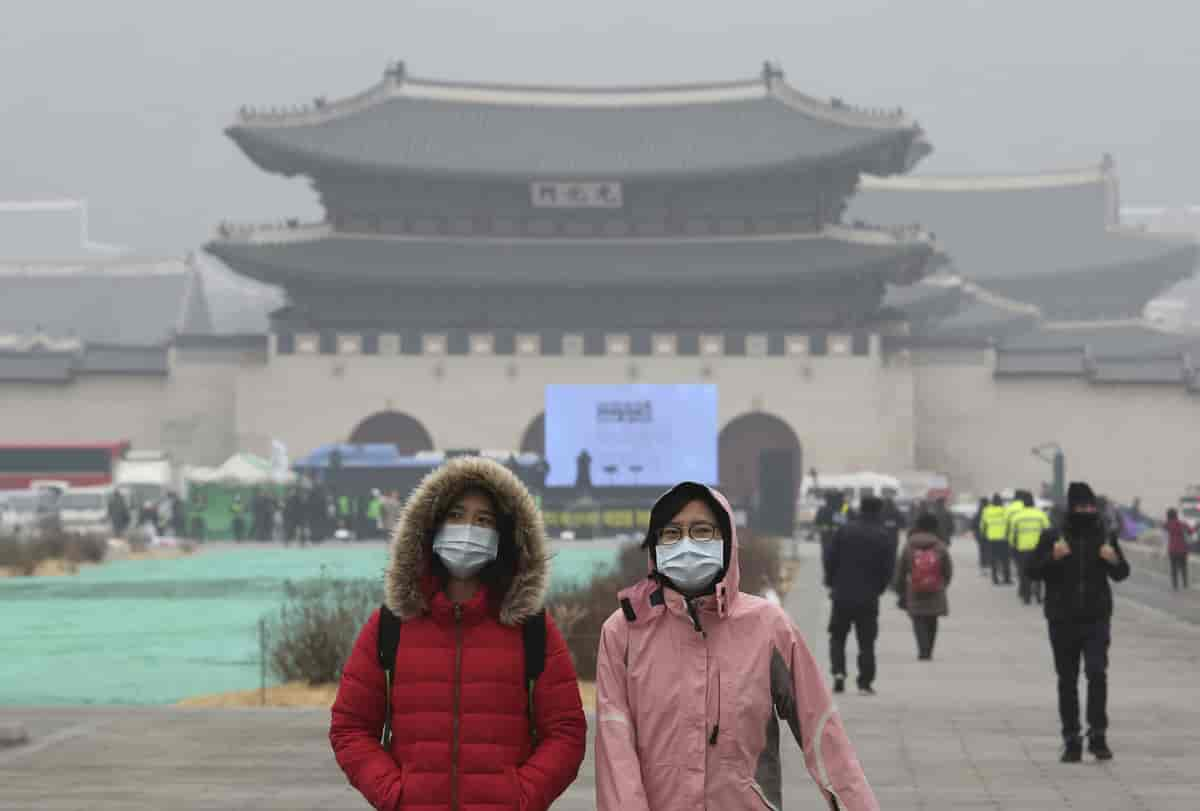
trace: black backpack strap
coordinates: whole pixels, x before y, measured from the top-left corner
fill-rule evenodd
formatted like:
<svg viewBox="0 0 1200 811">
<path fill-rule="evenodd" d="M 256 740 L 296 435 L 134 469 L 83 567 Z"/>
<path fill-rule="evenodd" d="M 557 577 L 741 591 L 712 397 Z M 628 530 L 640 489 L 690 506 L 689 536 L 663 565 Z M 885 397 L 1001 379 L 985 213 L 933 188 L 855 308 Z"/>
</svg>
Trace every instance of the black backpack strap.
<svg viewBox="0 0 1200 811">
<path fill-rule="evenodd" d="M 385 605 L 380 606 L 377 642 L 377 660 L 385 675 L 385 707 L 384 724 L 380 740 L 381 745 L 387 750 L 390 746 L 392 735 L 392 710 L 391 706 L 395 664 L 401 626 L 401 620 Z"/>
<path fill-rule="evenodd" d="M 538 741 L 534 712 L 534 688 L 545 667 L 547 630 L 545 608 L 523 622 L 522 630 L 524 649 L 527 696 L 527 713 L 531 738 L 535 748 Z"/>
</svg>

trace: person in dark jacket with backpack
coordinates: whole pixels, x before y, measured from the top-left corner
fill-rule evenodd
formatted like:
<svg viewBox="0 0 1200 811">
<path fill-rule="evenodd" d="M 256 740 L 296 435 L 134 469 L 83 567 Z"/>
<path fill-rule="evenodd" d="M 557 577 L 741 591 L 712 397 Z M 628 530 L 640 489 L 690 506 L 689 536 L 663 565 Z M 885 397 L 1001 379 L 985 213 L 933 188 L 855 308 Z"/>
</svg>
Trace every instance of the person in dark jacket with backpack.
<svg viewBox="0 0 1200 811">
<path fill-rule="evenodd" d="M 545 811 L 576 777 L 585 753 L 587 728 L 574 667 L 563 637 L 543 608 L 548 582 L 548 551 L 539 509 L 521 482 L 504 466 L 486 459 L 461 456 L 429 475 L 412 494 L 395 529 L 385 584 L 385 603 L 366 623 L 345 666 L 332 714 L 330 740 L 338 763 L 350 782 L 376 810 L 424 809 Z M 399 637 L 393 654 L 380 640 Z M 528 653 L 533 639 L 541 650 L 535 662 Z"/>
<path fill-rule="evenodd" d="M 1044 532 L 1026 567 L 1030 576 L 1045 582 L 1045 611 L 1058 679 L 1058 700 L 1064 745 L 1062 762 L 1080 762 L 1082 754 L 1078 681 L 1081 658 L 1088 682 L 1087 712 L 1089 751 L 1102 761 L 1113 757 L 1107 742 L 1107 672 L 1113 602 L 1110 581 L 1123 581 L 1131 572 L 1115 534 L 1109 533 L 1091 487 L 1084 483 L 1072 483 L 1068 490 L 1068 509 L 1062 534 L 1052 527 Z"/>
<path fill-rule="evenodd" d="M 860 695 L 874 695 L 873 683 L 876 676 L 875 644 L 878 633 L 879 598 L 891 583 L 895 559 L 882 519 L 882 502 L 876 497 L 862 497 L 859 517 L 837 531 L 824 554 L 825 586 L 831 590 L 832 610 L 829 626 L 834 692 L 843 692 L 846 675 L 845 642 L 853 627 L 858 645 L 858 668 L 857 681 Z"/>
<path fill-rule="evenodd" d="M 926 513 L 920 516 L 899 559 L 894 586 L 900 595 L 901 605 L 910 615 L 917 644 L 918 660 L 931 660 L 938 628 L 938 619 L 948 615 L 947 589 L 953 575 L 953 566 L 947 545 L 938 537 L 939 523 L 937 516 Z"/>
</svg>

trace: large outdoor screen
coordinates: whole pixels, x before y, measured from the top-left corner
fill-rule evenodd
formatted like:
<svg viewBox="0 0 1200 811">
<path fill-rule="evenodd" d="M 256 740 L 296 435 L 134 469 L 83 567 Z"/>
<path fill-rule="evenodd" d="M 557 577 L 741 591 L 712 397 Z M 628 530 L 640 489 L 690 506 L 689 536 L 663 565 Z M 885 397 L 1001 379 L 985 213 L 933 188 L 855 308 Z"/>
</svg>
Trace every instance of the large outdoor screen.
<svg viewBox="0 0 1200 811">
<path fill-rule="evenodd" d="M 669 485 L 686 479 L 714 485 L 717 479 L 717 385 L 678 385 L 631 384 L 627 385 L 548 385 L 546 390 L 545 427 L 546 456 L 550 467 L 547 479 L 548 486 L 575 486 L 582 470 L 586 470 L 593 486 Z"/>
</svg>

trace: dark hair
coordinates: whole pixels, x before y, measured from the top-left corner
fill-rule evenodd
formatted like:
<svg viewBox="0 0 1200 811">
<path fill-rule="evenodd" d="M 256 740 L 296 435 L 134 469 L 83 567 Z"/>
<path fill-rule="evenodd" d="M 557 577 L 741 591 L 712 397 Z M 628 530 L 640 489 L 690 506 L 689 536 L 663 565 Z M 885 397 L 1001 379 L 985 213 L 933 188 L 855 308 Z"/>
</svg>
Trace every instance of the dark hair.
<svg viewBox="0 0 1200 811">
<path fill-rule="evenodd" d="M 1168 520 L 1176 520 L 1178 517 L 1178 512 L 1175 508 L 1170 508 L 1167 512 L 1167 516 Z"/>
<path fill-rule="evenodd" d="M 432 532 L 428 540 L 430 555 L 430 571 L 438 580 L 439 588 L 444 589 L 451 575 L 439 557 L 432 553 L 433 536 L 445 523 L 450 510 L 466 494 L 473 491 L 485 495 L 491 502 L 496 512 L 497 531 L 499 538 L 497 558 L 486 565 L 478 574 L 479 579 L 486 589 L 489 601 L 495 611 L 499 609 L 516 576 L 520 560 L 520 552 L 515 541 L 515 518 L 502 509 L 499 500 L 489 487 L 480 482 L 470 482 L 455 493 L 438 513 Z"/>
<path fill-rule="evenodd" d="M 915 523 L 915 529 L 919 531 L 937 535 L 940 529 L 940 524 L 938 519 L 935 515 L 926 512 L 919 515 Z"/>
<path fill-rule="evenodd" d="M 883 503 L 879 498 L 872 496 L 864 496 L 860 501 L 860 512 L 863 517 L 868 518 L 878 517 L 882 511 Z"/>
<path fill-rule="evenodd" d="M 641 545 L 645 550 L 654 551 L 660 530 L 691 502 L 700 501 L 708 506 L 713 513 L 724 539 L 723 550 L 724 566 L 728 567 L 731 558 L 733 531 L 730 516 L 705 485 L 692 482 L 683 482 L 664 494 L 653 506 L 647 533 Z"/>
</svg>

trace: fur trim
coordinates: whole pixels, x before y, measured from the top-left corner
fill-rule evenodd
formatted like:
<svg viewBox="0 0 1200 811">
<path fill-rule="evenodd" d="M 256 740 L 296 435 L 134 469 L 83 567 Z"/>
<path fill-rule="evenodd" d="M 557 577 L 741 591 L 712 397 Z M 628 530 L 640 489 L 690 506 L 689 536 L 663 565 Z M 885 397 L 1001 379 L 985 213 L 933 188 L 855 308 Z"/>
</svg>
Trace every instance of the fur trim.
<svg viewBox="0 0 1200 811">
<path fill-rule="evenodd" d="M 549 580 L 547 545 L 541 512 L 525 486 L 509 469 L 494 461 L 477 457 L 458 457 L 427 475 L 409 497 L 393 533 L 389 564 L 385 579 L 385 600 L 390 610 L 403 620 L 416 618 L 430 609 L 422 587 L 422 579 L 427 570 L 426 548 L 436 529 L 437 516 L 450 506 L 449 501 L 468 486 L 479 486 L 493 495 L 501 511 L 513 517 L 514 541 L 519 551 L 517 570 L 510 589 L 501 602 L 500 623 L 516 626 L 543 608 Z"/>
</svg>

